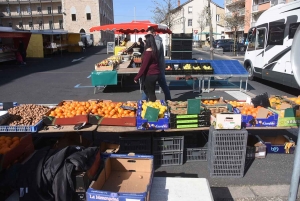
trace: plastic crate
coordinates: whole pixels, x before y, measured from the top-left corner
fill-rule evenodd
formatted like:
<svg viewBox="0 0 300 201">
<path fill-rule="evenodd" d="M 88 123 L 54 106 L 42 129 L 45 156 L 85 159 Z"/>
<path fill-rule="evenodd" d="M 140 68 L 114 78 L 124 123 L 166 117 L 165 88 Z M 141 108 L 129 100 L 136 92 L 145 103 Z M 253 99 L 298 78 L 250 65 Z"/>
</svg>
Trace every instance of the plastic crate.
<svg viewBox="0 0 300 201">
<path fill-rule="evenodd" d="M 121 136 L 119 137 L 120 143 L 120 153 L 127 153 L 127 154 L 131 152 L 138 153 L 144 153 L 151 154 L 151 137 L 121 137 Z"/>
<path fill-rule="evenodd" d="M 0 132 L 32 132 L 30 133 L 36 132 L 41 129 L 42 125 L 43 127 L 43 122 L 42 120 L 40 121 L 35 125 L 33 126 L 10 126 L 4 125 L 0 126 Z"/>
<path fill-rule="evenodd" d="M 180 152 L 166 152 L 153 154 L 154 156 L 154 166 L 165 166 L 182 165 L 183 163 L 183 153 L 182 151 Z"/>
<path fill-rule="evenodd" d="M 168 137 L 153 137 L 153 153 L 167 152 L 174 151 L 183 151 L 184 147 L 184 136 L 172 136 Z"/>
<path fill-rule="evenodd" d="M 202 147 L 204 148 L 187 148 L 186 151 L 186 162 L 201 161 L 207 161 L 207 156 L 208 148 L 206 147 Z"/>
<path fill-rule="evenodd" d="M 244 176 L 245 162 L 246 156 L 246 152 L 248 133 L 246 129 L 240 130 L 216 130 L 211 126 L 209 133 L 209 139 L 208 146 L 209 150 L 207 156 L 208 161 L 208 165 L 211 177 L 229 177 L 240 178 Z"/>
</svg>

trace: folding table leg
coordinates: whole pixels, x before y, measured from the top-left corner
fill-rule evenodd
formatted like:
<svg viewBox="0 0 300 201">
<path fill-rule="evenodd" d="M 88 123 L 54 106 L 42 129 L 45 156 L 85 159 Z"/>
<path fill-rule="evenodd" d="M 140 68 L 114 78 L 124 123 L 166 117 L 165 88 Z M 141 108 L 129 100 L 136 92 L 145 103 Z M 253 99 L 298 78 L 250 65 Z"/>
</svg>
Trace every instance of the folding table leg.
<svg viewBox="0 0 300 201">
<path fill-rule="evenodd" d="M 245 85 L 245 93 L 247 90 L 248 82 L 248 78 L 246 78 Z"/>
</svg>

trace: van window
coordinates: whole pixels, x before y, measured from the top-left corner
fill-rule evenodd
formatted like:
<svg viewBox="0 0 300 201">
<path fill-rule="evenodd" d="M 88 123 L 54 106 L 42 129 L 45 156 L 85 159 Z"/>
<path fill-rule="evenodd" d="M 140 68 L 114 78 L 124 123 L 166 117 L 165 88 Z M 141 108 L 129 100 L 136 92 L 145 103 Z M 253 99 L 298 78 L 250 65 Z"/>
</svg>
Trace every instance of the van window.
<svg viewBox="0 0 300 201">
<path fill-rule="evenodd" d="M 256 33 L 256 28 L 250 28 L 250 30 L 248 32 L 248 37 L 247 35 L 246 43 L 244 44 L 248 45 L 247 50 L 248 51 L 256 50 L 255 49 Z"/>
<path fill-rule="evenodd" d="M 256 40 L 256 45 L 255 43 L 256 50 L 260 49 L 264 49 L 265 47 L 265 37 L 266 29 L 264 28 L 259 28 L 261 29 L 257 29 Z"/>
<path fill-rule="evenodd" d="M 294 37 L 295 33 L 297 29 L 300 24 L 300 22 L 296 23 L 291 23 L 289 27 L 289 39 L 295 38 Z"/>
<path fill-rule="evenodd" d="M 269 30 L 268 45 L 283 45 L 284 35 L 285 25 L 283 24 L 279 25 L 270 25 Z"/>
</svg>

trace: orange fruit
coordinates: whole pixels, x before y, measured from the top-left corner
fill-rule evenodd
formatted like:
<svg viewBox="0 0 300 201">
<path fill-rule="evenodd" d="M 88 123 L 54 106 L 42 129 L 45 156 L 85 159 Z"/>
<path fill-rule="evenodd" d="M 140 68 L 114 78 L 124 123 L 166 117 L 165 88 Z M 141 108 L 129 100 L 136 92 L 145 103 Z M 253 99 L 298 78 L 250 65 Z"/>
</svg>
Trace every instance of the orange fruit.
<svg viewBox="0 0 300 201">
<path fill-rule="evenodd" d="M 19 141 L 20 140 L 19 137 L 14 137 L 13 136 L 12 141 Z"/>
<path fill-rule="evenodd" d="M 253 112 L 249 111 L 248 110 L 247 115 L 252 115 L 252 113 Z"/>
<path fill-rule="evenodd" d="M 257 115 L 256 113 L 252 113 L 252 115 L 255 119 Z"/>
</svg>

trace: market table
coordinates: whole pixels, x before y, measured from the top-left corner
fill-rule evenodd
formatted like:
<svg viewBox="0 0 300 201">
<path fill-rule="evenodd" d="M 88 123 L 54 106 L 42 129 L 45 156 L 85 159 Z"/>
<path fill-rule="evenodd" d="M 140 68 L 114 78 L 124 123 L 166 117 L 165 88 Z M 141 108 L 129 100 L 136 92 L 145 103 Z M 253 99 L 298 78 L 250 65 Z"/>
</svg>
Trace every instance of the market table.
<svg viewBox="0 0 300 201">
<path fill-rule="evenodd" d="M 100 132 L 113 132 L 117 133 L 122 132 L 124 133 L 129 132 L 174 132 L 191 131 L 198 131 L 209 130 L 209 127 L 190 128 L 176 129 L 157 130 L 137 130 L 136 127 L 131 127 L 113 126 L 98 126 L 97 130 L 95 131 Z M 297 128 L 299 127 L 294 126 L 296 127 L 246 127 L 246 130 L 285 130 L 290 129 Z"/>
<path fill-rule="evenodd" d="M 163 177 L 154 177 L 152 184 L 150 197 L 150 201 L 168 201 L 166 200 L 177 201 L 189 200 L 196 201 L 212 201 L 214 200 L 211 192 L 209 183 L 206 178 L 185 178 Z"/>
<path fill-rule="evenodd" d="M 245 86 L 245 91 L 247 91 L 248 79 L 249 74 L 248 73 L 242 65 L 236 60 L 166 60 L 166 65 L 169 64 L 180 64 L 182 65 L 186 63 L 197 63 L 201 64 L 206 63 L 210 63 L 214 70 L 214 74 L 191 74 L 192 78 L 197 78 L 197 80 L 194 80 L 193 87 L 193 92 L 198 92 L 199 94 L 201 90 L 204 92 L 210 92 L 210 86 L 211 78 L 217 77 L 226 79 L 231 78 L 239 78 L 240 84 L 239 88 L 241 92 L 242 90 L 242 83 L 244 78 L 246 83 Z M 118 69 L 117 72 L 120 75 L 137 74 L 139 70 L 139 68 L 125 68 L 123 69 Z M 187 74 L 179 74 L 173 75 L 166 71 L 168 73 L 164 76 L 167 78 L 175 78 L 181 76 L 187 76 Z M 198 79 L 198 87 L 199 87 L 197 91 L 195 89 L 195 83 Z M 205 80 L 208 80 L 208 85 L 206 90 L 204 86 Z M 141 89 L 141 82 L 140 84 L 140 91 Z"/>
<path fill-rule="evenodd" d="M 46 130 L 42 130 L 38 131 L 39 134 L 52 133 L 58 133 L 62 132 L 60 133 L 67 132 L 92 132 L 96 130 L 98 126 L 96 125 L 88 125 L 90 124 L 86 125 L 81 129 L 79 130 L 74 130 L 74 125 L 64 125 L 60 127 L 62 128 L 55 128 L 55 126 L 47 126 L 48 129 Z"/>
</svg>

